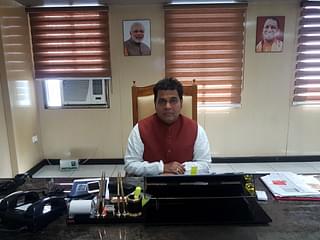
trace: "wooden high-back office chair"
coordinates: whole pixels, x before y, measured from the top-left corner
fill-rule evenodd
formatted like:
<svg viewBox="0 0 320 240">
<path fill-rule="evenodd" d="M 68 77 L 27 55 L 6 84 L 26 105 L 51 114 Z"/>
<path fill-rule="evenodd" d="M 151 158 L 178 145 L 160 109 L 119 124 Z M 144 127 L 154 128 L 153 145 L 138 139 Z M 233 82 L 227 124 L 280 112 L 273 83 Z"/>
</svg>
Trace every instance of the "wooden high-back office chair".
<svg viewBox="0 0 320 240">
<path fill-rule="evenodd" d="M 141 87 L 136 86 L 134 80 L 132 88 L 132 101 L 133 123 L 133 127 L 140 120 L 146 117 L 151 115 L 155 112 L 154 99 L 153 89 L 154 85 L 150 85 Z M 183 103 L 181 113 L 186 116 L 196 121 L 197 121 L 197 86 L 194 79 L 192 85 L 188 86 L 183 86 L 183 92 L 184 90 L 183 99 Z"/>
</svg>

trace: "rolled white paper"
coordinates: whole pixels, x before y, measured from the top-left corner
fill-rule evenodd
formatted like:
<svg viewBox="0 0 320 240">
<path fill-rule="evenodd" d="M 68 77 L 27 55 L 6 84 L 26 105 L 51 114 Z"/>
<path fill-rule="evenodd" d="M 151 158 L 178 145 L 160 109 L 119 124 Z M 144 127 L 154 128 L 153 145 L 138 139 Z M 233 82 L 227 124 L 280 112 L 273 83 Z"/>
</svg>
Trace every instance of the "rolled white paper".
<svg viewBox="0 0 320 240">
<path fill-rule="evenodd" d="M 92 200 L 73 200 L 70 202 L 69 209 L 69 215 L 87 214 L 91 214 L 93 210 L 94 204 Z"/>
</svg>

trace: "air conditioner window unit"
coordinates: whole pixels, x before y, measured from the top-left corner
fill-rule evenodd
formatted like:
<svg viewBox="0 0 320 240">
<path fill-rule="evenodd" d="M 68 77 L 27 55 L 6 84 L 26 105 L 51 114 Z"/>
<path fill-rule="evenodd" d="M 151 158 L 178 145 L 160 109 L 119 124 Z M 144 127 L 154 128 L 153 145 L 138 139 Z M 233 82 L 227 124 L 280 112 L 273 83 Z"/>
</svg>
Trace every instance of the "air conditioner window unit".
<svg viewBox="0 0 320 240">
<path fill-rule="evenodd" d="M 70 79 L 63 79 L 61 84 L 62 102 L 63 106 L 86 105 L 107 105 L 106 98 L 106 90 L 105 85 L 106 79 L 102 78 L 94 78 L 86 79 L 72 78 Z"/>
</svg>

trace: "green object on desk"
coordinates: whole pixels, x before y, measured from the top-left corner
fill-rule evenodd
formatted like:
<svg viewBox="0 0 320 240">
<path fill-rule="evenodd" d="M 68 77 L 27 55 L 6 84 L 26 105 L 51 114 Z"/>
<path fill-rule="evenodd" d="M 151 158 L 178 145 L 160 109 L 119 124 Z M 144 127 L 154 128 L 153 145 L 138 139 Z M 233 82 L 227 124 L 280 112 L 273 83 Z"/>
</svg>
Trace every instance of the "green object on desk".
<svg viewBox="0 0 320 240">
<path fill-rule="evenodd" d="M 139 198 L 141 191 L 141 187 L 139 186 L 137 186 L 134 191 L 134 199 L 139 199 Z"/>
<path fill-rule="evenodd" d="M 193 175 L 197 175 L 197 166 L 192 166 L 191 169 L 190 174 Z"/>
<path fill-rule="evenodd" d="M 142 207 L 144 207 L 144 205 L 151 199 L 146 196 L 145 195 L 142 199 Z"/>
<path fill-rule="evenodd" d="M 141 193 L 141 187 L 139 186 L 137 186 L 134 191 L 133 196 L 134 194 L 134 199 L 137 200 L 142 197 L 140 195 Z M 146 197 L 148 196 L 143 196 L 141 200 L 141 203 L 142 207 L 148 202 L 150 198 Z"/>
</svg>

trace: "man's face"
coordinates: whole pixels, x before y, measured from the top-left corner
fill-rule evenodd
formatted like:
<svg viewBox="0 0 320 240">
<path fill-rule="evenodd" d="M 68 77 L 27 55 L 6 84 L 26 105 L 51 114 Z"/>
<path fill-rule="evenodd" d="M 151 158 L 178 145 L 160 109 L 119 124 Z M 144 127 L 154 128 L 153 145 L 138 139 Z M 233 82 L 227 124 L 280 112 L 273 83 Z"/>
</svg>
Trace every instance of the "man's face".
<svg viewBox="0 0 320 240">
<path fill-rule="evenodd" d="M 133 27 L 130 33 L 131 36 L 133 40 L 137 43 L 141 43 L 143 41 L 144 35 L 144 27 L 141 25 L 137 25 Z"/>
<path fill-rule="evenodd" d="M 276 21 L 272 19 L 267 19 L 265 22 L 263 29 L 263 35 L 264 39 L 268 41 L 272 41 L 276 36 L 278 32 L 278 28 L 277 21 Z"/>
<path fill-rule="evenodd" d="M 155 105 L 156 112 L 159 118 L 165 123 L 169 125 L 175 122 L 179 116 L 182 106 L 182 102 L 179 97 L 177 90 L 159 90 L 158 93 Z"/>
</svg>

